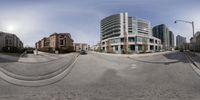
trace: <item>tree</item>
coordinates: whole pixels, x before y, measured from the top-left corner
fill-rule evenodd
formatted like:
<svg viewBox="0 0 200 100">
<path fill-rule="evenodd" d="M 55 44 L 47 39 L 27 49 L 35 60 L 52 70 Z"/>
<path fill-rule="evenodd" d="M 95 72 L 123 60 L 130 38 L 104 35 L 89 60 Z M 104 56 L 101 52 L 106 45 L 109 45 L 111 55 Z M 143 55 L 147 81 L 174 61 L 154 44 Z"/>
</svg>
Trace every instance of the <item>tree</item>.
<svg viewBox="0 0 200 100">
<path fill-rule="evenodd" d="M 143 51 L 145 54 L 148 49 L 147 38 L 143 38 Z"/>
</svg>

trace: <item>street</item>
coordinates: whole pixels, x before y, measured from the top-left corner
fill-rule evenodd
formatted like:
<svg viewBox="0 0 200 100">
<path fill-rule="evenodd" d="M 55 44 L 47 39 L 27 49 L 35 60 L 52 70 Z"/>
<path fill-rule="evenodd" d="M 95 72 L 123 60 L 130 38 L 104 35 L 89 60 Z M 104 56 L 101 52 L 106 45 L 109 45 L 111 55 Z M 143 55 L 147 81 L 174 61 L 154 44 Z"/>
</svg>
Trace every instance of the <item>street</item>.
<svg viewBox="0 0 200 100">
<path fill-rule="evenodd" d="M 0 99 L 3 100 L 200 100 L 200 78 L 191 67 L 190 62 L 186 58 L 182 52 L 173 52 L 171 53 L 139 57 L 125 57 L 104 55 L 95 53 L 90 53 L 87 55 L 80 55 L 77 60 L 69 74 L 61 80 L 53 84 L 47 85 L 46 86 L 32 87 L 21 86 L 15 85 L 0 79 Z M 34 73 L 37 71 L 40 76 L 50 71 L 44 71 L 44 72 L 35 70 L 31 68 L 26 69 L 21 66 L 24 71 L 20 71 L 20 69 L 13 69 L 18 70 L 14 73 L 21 73 L 24 75 L 35 75 Z M 61 65 L 70 61 L 63 62 L 63 58 L 60 62 L 56 61 L 57 65 Z M 50 70 L 47 65 L 43 64 L 44 68 L 41 70 Z M 11 64 L 3 67 L 9 69 L 13 67 Z M 0 62 L 1 66 L 3 61 Z M 50 68 L 54 68 L 51 65 Z"/>
</svg>

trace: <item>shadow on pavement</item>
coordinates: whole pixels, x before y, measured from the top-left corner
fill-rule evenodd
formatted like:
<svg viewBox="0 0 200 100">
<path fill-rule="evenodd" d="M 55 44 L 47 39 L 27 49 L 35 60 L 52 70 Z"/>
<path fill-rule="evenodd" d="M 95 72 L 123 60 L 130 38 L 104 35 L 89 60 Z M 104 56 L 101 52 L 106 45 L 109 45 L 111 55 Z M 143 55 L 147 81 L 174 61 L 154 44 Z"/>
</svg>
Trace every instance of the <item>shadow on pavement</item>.
<svg viewBox="0 0 200 100">
<path fill-rule="evenodd" d="M 157 62 L 152 61 L 148 61 L 136 59 L 134 58 L 129 58 L 135 60 L 136 61 L 145 63 L 158 64 L 165 64 L 166 65 L 180 62 L 181 61 L 176 61 L 164 62 L 159 62 L 155 61 Z"/>
<path fill-rule="evenodd" d="M 163 56 L 169 60 L 174 60 L 172 61 L 164 61 L 166 62 L 160 61 L 154 61 L 142 60 L 133 58 L 129 58 L 135 60 L 136 61 L 145 63 L 158 64 L 163 64 L 167 65 L 176 63 L 181 62 L 185 63 L 189 63 L 189 62 L 185 56 L 183 52 L 175 52 L 173 53 L 163 54 Z"/>
<path fill-rule="evenodd" d="M 190 63 L 186 57 L 185 53 L 183 52 L 173 52 L 175 53 L 164 54 L 163 56 L 170 60 L 177 60 L 178 62 L 189 63 Z"/>
<path fill-rule="evenodd" d="M 14 56 L 2 54 L 0 54 L 0 63 L 4 63 L 13 62 L 18 62 L 18 61 L 20 57 L 18 56 Z"/>
<path fill-rule="evenodd" d="M 191 57 L 194 61 L 200 64 L 200 56 L 195 55 L 197 56 L 195 56 L 191 53 L 193 52 L 190 52 L 186 51 L 188 52 L 184 52 Z"/>
</svg>

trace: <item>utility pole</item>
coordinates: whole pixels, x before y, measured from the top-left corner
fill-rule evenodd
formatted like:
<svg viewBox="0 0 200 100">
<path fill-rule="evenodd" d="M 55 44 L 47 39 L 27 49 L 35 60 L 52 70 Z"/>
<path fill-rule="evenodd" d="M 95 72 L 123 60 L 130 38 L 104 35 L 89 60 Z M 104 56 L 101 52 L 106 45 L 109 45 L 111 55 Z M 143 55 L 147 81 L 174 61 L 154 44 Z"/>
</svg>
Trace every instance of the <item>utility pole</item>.
<svg viewBox="0 0 200 100">
<path fill-rule="evenodd" d="M 194 27 L 194 22 L 192 21 L 179 20 L 175 20 L 174 23 L 181 22 L 188 23 L 192 25 L 193 38 L 194 39 L 195 38 Z M 195 57 L 195 53 L 196 49 L 195 51 L 196 47 L 195 49 L 195 42 L 194 44 L 195 40 L 192 44 L 193 46 L 193 52 Z"/>
</svg>

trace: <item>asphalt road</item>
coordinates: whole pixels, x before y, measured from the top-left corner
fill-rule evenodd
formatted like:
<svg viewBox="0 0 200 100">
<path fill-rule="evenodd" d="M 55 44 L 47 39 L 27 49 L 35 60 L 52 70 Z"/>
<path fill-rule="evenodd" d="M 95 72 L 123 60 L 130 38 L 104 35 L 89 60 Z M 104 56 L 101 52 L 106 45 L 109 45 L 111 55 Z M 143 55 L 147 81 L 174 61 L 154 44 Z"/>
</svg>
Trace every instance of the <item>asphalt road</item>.
<svg viewBox="0 0 200 100">
<path fill-rule="evenodd" d="M 190 64 L 182 53 L 171 53 L 169 54 L 140 57 L 125 57 L 109 56 L 98 54 L 80 55 L 69 75 L 60 81 L 56 83 L 50 85 L 39 87 L 24 87 L 18 86 L 5 82 L 4 80 L 0 80 L 0 100 L 200 100 L 200 78 L 193 70 L 190 65 Z"/>
</svg>

